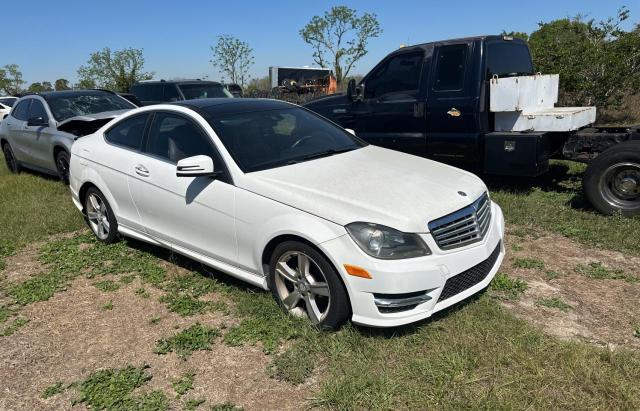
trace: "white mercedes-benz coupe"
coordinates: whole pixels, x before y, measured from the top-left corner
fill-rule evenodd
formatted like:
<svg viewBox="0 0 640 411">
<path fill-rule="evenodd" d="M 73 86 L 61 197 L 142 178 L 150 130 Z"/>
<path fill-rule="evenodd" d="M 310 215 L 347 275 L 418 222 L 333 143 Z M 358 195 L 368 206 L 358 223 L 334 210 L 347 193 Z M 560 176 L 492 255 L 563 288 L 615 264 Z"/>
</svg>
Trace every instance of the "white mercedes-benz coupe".
<svg viewBox="0 0 640 411">
<path fill-rule="evenodd" d="M 167 248 L 250 283 L 270 290 L 283 309 L 293 314 L 305 316 L 322 328 L 336 328 L 350 318 L 355 323 L 382 327 L 402 325 L 423 319 L 486 288 L 498 269 L 504 255 L 504 220 L 500 208 L 490 200 L 485 184 L 475 175 L 440 163 L 364 143 L 352 133 L 306 109 L 280 101 L 261 99 L 204 99 L 175 104 L 163 104 L 134 109 L 114 119 L 94 133 L 78 139 L 72 147 L 70 184 L 73 200 L 97 238 L 106 243 L 115 241 L 118 233 Z"/>
</svg>

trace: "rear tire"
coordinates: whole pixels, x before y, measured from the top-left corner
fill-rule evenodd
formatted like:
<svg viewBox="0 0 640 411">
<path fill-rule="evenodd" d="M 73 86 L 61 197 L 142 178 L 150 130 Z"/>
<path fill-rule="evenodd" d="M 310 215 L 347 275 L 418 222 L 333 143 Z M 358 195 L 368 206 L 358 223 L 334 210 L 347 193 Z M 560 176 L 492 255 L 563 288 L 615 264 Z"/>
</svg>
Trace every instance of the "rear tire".
<svg viewBox="0 0 640 411">
<path fill-rule="evenodd" d="M 338 274 L 331 263 L 322 254 L 312 247 L 304 243 L 296 241 L 288 241 L 278 245 L 275 249 L 270 260 L 270 270 L 268 278 L 268 285 L 275 299 L 283 310 L 293 315 L 308 317 L 312 323 L 320 328 L 336 330 L 349 319 L 351 312 L 349 299 L 345 288 Z"/>
<path fill-rule="evenodd" d="M 583 179 L 583 189 L 585 196 L 594 208 L 605 215 L 612 215 L 618 213 L 628 217 L 640 215 L 640 141 L 628 141 L 614 146 L 606 150 L 593 160 L 589 164 Z"/>
<path fill-rule="evenodd" d="M 21 167 L 18 163 L 12 150 L 9 143 L 7 142 L 3 145 L 2 149 L 7 167 L 11 173 L 18 173 L 21 171 Z"/>
<path fill-rule="evenodd" d="M 106 244 L 111 244 L 117 240 L 118 226 L 115 216 L 108 202 L 102 193 L 93 186 L 87 190 L 84 201 L 84 207 L 86 215 L 85 220 L 92 231 L 98 240 Z"/>
<path fill-rule="evenodd" d="M 56 155 L 56 168 L 59 176 L 61 180 L 65 185 L 69 185 L 69 171 L 70 157 L 68 153 L 64 150 L 60 150 Z"/>
</svg>

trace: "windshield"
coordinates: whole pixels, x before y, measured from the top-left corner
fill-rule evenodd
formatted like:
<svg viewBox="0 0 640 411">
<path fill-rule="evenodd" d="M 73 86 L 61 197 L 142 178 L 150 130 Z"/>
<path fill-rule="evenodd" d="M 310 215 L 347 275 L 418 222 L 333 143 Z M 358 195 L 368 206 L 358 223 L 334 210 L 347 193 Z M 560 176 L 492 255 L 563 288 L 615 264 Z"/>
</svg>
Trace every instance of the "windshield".
<svg viewBox="0 0 640 411">
<path fill-rule="evenodd" d="M 208 84 L 180 84 L 179 87 L 183 94 L 186 100 L 206 98 L 233 98 L 233 96 L 224 86 L 217 84 Z"/>
<path fill-rule="evenodd" d="M 135 106 L 126 100 L 114 94 L 104 93 L 70 94 L 47 97 L 47 102 L 56 120 L 61 121 L 78 116 L 93 114 L 110 111 L 129 109 L 135 108 Z"/>
<path fill-rule="evenodd" d="M 488 60 L 487 60 L 489 75 L 497 75 L 501 77 L 520 75 L 528 75 L 533 74 L 533 67 L 531 58 L 527 44 L 508 41 L 501 41 L 499 42 L 493 42 L 488 44 Z"/>
<path fill-rule="evenodd" d="M 6 106 L 11 107 L 12 107 L 17 100 L 17 98 L 13 97 L 6 97 L 4 98 L 0 98 L 0 103 Z"/>
<path fill-rule="evenodd" d="M 252 172 L 310 160 L 356 149 L 366 144 L 339 127 L 324 119 L 303 109 L 293 107 L 291 108 L 217 115 L 210 122 L 225 146 L 240 168 L 245 172 Z"/>
</svg>

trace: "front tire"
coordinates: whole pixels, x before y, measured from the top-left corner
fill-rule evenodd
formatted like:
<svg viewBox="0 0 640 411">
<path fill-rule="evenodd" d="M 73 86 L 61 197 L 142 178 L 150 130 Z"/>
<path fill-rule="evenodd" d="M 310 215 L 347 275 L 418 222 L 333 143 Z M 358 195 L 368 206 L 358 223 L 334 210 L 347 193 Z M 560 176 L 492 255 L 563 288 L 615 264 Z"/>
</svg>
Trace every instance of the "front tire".
<svg viewBox="0 0 640 411">
<path fill-rule="evenodd" d="M 593 160 L 589 164 L 583 179 L 583 189 L 585 196 L 595 209 L 606 215 L 620 213 L 625 216 L 631 216 L 640 215 L 640 141 L 628 141 L 614 146 L 606 150 Z"/>
<path fill-rule="evenodd" d="M 8 142 L 3 145 L 2 149 L 5 159 L 6 165 L 10 172 L 14 173 L 18 173 L 21 171 L 21 167 L 17 161 L 9 143 Z"/>
<path fill-rule="evenodd" d="M 86 215 L 85 219 L 88 225 L 98 240 L 106 244 L 111 244 L 117 240 L 118 226 L 115 216 L 109 204 L 102 193 L 94 187 L 90 187 L 87 191 L 85 198 L 85 209 Z"/>
<path fill-rule="evenodd" d="M 62 150 L 57 153 L 56 158 L 56 168 L 59 176 L 61 180 L 65 185 L 69 185 L 69 172 L 70 156 L 66 151 Z"/>
<path fill-rule="evenodd" d="M 295 241 L 287 241 L 277 246 L 272 254 L 268 279 L 268 285 L 274 297 L 283 310 L 293 315 L 307 317 L 315 325 L 324 329 L 338 329 L 350 316 L 351 311 L 348 296 L 343 284 L 332 264 L 322 254 L 312 247 L 304 243 Z"/>
</svg>

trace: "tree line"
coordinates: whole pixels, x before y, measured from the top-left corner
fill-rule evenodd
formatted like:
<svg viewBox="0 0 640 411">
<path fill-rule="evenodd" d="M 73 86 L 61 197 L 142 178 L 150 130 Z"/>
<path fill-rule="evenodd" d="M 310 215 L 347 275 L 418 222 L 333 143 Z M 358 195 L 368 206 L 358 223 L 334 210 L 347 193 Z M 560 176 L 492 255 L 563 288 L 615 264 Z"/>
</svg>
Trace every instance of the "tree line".
<svg viewBox="0 0 640 411">
<path fill-rule="evenodd" d="M 603 107 L 615 107 L 628 95 L 637 94 L 640 83 L 640 25 L 636 24 L 632 30 L 626 32 L 621 25 L 630 18 L 630 11 L 623 6 L 616 16 L 600 21 L 579 16 L 538 23 L 538 28 L 531 33 L 516 32 L 502 33 L 524 39 L 529 43 L 536 71 L 560 74 L 560 103 L 564 105 L 597 105 Z M 314 17 L 298 31 L 301 39 L 310 46 L 313 61 L 321 67 L 331 69 L 339 83 L 351 75 L 357 62 L 366 55 L 369 41 L 381 35 L 382 30 L 375 13 L 360 13 L 346 6 L 334 6 L 323 14 Z M 103 88 L 126 93 L 135 82 L 153 78 L 154 73 L 145 71 L 143 50 L 134 48 L 119 50 L 105 48 L 90 55 L 88 61 L 77 70 L 78 83 L 72 85 L 64 77 L 53 82 L 46 81 L 33 83 L 26 89 L 18 65 L 12 64 L 0 68 L 0 92 L 15 95 L 24 91 L 35 92 L 76 88 Z M 238 84 L 245 88 L 264 88 L 269 86 L 265 78 L 251 79 L 249 72 L 254 63 L 253 49 L 248 43 L 230 35 L 220 35 L 211 49 L 212 57 L 210 61 L 219 71 L 223 81 Z"/>
</svg>

